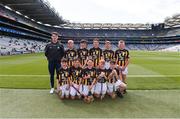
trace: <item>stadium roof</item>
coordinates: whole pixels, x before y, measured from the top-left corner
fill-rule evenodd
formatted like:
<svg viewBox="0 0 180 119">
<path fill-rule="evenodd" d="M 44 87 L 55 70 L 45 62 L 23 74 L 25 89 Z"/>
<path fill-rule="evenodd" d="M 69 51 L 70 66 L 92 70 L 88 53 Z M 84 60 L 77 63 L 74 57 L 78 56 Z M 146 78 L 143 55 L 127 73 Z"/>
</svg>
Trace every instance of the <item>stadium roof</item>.
<svg viewBox="0 0 180 119">
<path fill-rule="evenodd" d="M 60 28 L 75 29 L 135 29 L 139 30 L 144 29 L 151 29 L 151 24 L 147 23 L 148 24 L 140 24 L 142 23 L 137 24 L 127 23 L 128 24 L 114 23 L 71 23 L 68 21 L 63 20 L 61 16 L 60 17 L 57 11 L 51 6 L 47 0 L 0 0 L 0 3 L 16 11 L 16 13 L 23 15 L 25 17 L 37 22 L 37 23 L 41 23 L 48 26 L 52 26 Z M 180 14 L 178 14 L 171 17 L 165 19 L 164 24 L 165 24 L 165 28 L 180 27 Z"/>
<path fill-rule="evenodd" d="M 164 22 L 166 26 L 171 27 L 180 27 L 180 14 L 177 14 L 169 18 L 166 18 Z"/>
<path fill-rule="evenodd" d="M 0 0 L 0 4 L 1 3 L 6 6 L 7 6 L 12 9 L 23 15 L 36 21 L 44 24 L 55 25 L 59 25 L 65 23 L 65 19 L 64 21 L 61 16 L 59 16 L 58 12 L 56 12 L 54 8 L 50 6 L 49 2 L 44 0 Z"/>
<path fill-rule="evenodd" d="M 115 24 L 111 23 L 65 23 L 67 24 L 62 24 L 58 27 L 62 28 L 77 29 L 140 29 L 138 30 L 143 29 L 151 29 L 151 24 L 135 24 L 127 23 L 129 24 L 114 23 Z"/>
</svg>

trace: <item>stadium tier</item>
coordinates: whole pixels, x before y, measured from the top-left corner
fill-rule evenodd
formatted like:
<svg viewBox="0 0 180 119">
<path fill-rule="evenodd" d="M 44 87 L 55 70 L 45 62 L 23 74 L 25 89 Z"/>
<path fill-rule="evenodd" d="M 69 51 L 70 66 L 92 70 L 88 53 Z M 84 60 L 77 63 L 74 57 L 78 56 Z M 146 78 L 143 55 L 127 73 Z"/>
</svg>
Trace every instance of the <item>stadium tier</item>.
<svg viewBox="0 0 180 119">
<path fill-rule="evenodd" d="M 21 54 L 32 53 L 43 52 L 46 44 L 45 42 L 38 41 L 32 40 L 22 39 L 22 38 L 20 39 L 12 37 L 4 36 L 0 36 L 0 54 L 2 55 L 6 55 Z"/>
<path fill-rule="evenodd" d="M 171 18 L 165 20 L 164 23 L 158 24 L 112 24 L 108 23 L 104 24 L 95 23 L 97 24 L 83 23 L 85 24 L 79 23 L 70 23 L 58 17 L 53 18 L 58 20 L 56 22 L 51 20 L 52 14 L 46 12 L 46 17 L 42 17 L 42 13 L 35 13 L 38 15 L 33 15 L 34 13 L 27 12 L 33 9 L 33 4 L 27 8 L 26 7 L 20 8 L 19 5 L 15 6 L 17 2 L 12 5 L 6 0 L 2 0 L 2 3 L 0 3 L 0 45 L 1 55 L 12 54 L 16 51 L 16 53 L 35 52 L 43 51 L 44 45 L 50 40 L 51 32 L 55 31 L 62 35 L 60 37 L 62 43 L 65 44 L 67 43 L 67 40 L 71 39 L 75 41 L 75 44 L 79 44 L 80 39 L 84 39 L 88 40 L 89 47 L 91 46 L 93 38 L 99 38 L 101 46 L 102 48 L 105 40 L 110 40 L 113 45 L 114 50 L 117 48 L 117 44 L 120 39 L 126 41 L 127 48 L 131 50 L 162 50 L 171 47 L 176 46 L 180 44 L 180 15 L 176 15 Z M 45 3 L 41 2 L 36 4 L 43 4 L 39 6 L 43 6 Z M 47 8 L 42 7 L 41 10 L 42 11 Z M 42 20 L 44 19 L 48 17 L 50 19 Z M 22 13 L 18 12 L 22 10 Z M 19 3 L 17 4 L 21 4 L 20 0 Z M 6 6 L 7 4 L 11 7 Z M 53 14 L 56 14 L 55 11 Z M 42 18 L 38 18 L 41 16 Z"/>
</svg>

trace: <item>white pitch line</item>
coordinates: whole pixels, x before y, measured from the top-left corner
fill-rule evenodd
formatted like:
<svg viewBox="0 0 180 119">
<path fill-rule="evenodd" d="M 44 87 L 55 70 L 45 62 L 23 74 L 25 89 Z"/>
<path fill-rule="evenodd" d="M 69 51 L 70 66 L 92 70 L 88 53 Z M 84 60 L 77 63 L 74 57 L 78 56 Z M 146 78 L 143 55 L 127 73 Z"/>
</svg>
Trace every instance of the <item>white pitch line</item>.
<svg viewBox="0 0 180 119">
<path fill-rule="evenodd" d="M 127 75 L 127 77 L 180 77 L 180 75 Z"/>
<path fill-rule="evenodd" d="M 180 77 L 180 75 L 129 75 L 126 77 Z M 0 77 L 49 77 L 49 75 L 0 75 Z"/>
<path fill-rule="evenodd" d="M 49 75 L 0 75 L 0 77 L 49 77 Z"/>
</svg>

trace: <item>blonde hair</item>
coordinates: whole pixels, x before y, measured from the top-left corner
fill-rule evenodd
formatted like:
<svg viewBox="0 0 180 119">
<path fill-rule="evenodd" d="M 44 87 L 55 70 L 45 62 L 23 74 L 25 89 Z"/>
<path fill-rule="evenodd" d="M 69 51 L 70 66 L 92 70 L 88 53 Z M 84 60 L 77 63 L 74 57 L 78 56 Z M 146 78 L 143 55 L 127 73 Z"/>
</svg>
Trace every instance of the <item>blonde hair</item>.
<svg viewBox="0 0 180 119">
<path fill-rule="evenodd" d="M 74 41 L 72 40 L 68 40 L 68 43 L 74 43 Z"/>
</svg>

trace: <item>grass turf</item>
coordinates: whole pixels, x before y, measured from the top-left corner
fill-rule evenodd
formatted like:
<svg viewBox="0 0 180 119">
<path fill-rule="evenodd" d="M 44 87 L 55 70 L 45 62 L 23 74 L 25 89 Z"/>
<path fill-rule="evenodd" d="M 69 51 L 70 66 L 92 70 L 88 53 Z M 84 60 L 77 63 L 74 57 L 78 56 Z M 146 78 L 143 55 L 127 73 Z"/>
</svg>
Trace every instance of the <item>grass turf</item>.
<svg viewBox="0 0 180 119">
<path fill-rule="evenodd" d="M 79 117 L 84 118 L 92 117 L 97 118 L 145 118 L 176 118 L 180 117 L 180 90 L 158 90 L 160 91 L 152 90 L 129 90 L 127 94 L 124 99 L 117 98 L 113 100 L 107 97 L 102 101 L 95 100 L 92 104 L 86 104 L 81 100 L 60 100 L 54 95 L 49 95 L 48 90 L 20 89 L 0 89 L 1 98 L 0 105 L 0 118 L 6 118 L 10 117 L 17 118 L 39 118 L 37 117 L 46 118 L 70 118 L 74 117 L 79 118 Z"/>
<path fill-rule="evenodd" d="M 180 89 L 180 54 L 176 53 L 168 52 L 159 52 L 131 51 L 130 54 L 131 56 L 129 68 L 129 73 L 128 82 L 128 89 Z M 27 55 L 6 56 L 0 57 L 0 87 L 3 88 L 16 88 L 45 89 L 49 88 L 49 80 L 47 67 L 47 63 L 46 59 L 43 54 L 25 54 Z M 37 76 L 35 75 L 47 75 L 45 76 Z M 32 75 L 30 76 L 23 76 L 21 75 Z M 143 77 L 140 76 L 143 75 Z M 22 76 L 17 76 L 20 75 Z M 34 75 L 36 76 L 31 76 Z"/>
<path fill-rule="evenodd" d="M 84 103 L 80 100 L 71 101 L 67 100 L 62 101 L 57 98 L 56 95 L 50 95 L 48 90 L 43 90 L 49 88 L 49 82 L 46 58 L 41 54 L 34 54 L 10 56 L 6 56 L 0 57 L 0 118 L 6 118 L 10 117 L 17 118 L 36 118 L 40 117 L 43 118 L 74 117 L 79 118 L 77 117 L 85 118 L 89 117 L 106 118 L 110 117 L 125 118 L 127 117 L 130 118 L 134 117 L 139 118 L 180 118 L 180 89 L 180 56 L 178 53 L 160 52 L 146 52 L 140 51 L 136 52 L 131 52 L 131 62 L 129 66 L 128 89 L 130 89 L 124 99 L 118 99 L 113 100 L 107 97 L 102 101 L 96 101 L 89 105 Z M 8 88 L 17 88 L 15 89 L 6 89 Z"/>
</svg>

